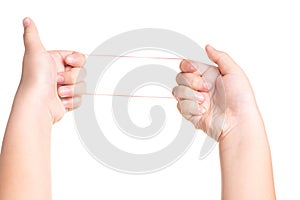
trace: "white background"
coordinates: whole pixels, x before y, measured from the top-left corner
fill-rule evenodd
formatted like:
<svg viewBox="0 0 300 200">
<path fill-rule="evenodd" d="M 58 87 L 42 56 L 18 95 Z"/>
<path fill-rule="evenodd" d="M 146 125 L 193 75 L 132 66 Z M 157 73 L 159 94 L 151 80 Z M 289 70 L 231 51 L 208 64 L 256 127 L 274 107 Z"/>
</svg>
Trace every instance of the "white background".
<svg viewBox="0 0 300 200">
<path fill-rule="evenodd" d="M 300 15 L 297 1 L 224 1 L 220 0 L 194 1 L 187 0 L 183 1 L 160 0 L 144 1 L 118 1 L 114 0 L 104 1 L 90 1 L 63 0 L 35 1 L 31 0 L 21 1 L 12 0 L 0 2 L 0 56 L 1 60 L 0 87 L 0 133 L 1 139 L 4 132 L 11 105 L 20 77 L 23 50 L 22 37 L 22 19 L 26 16 L 32 17 L 38 26 L 42 40 L 48 49 L 69 49 L 89 53 L 105 40 L 117 34 L 134 29 L 149 27 L 170 29 L 181 33 L 197 42 L 202 46 L 209 43 L 222 50 L 226 51 L 239 63 L 249 76 L 256 94 L 257 100 L 265 122 L 272 151 L 276 187 L 278 199 L 300 199 L 299 189 L 300 169 L 299 154 L 300 150 L 299 117 L 300 106 L 299 91 L 299 56 L 300 34 L 299 23 Z M 199 133 L 191 148 L 180 160 L 170 167 L 157 173 L 146 175 L 130 175 L 118 173 L 103 166 L 96 161 L 86 152 L 77 135 L 71 114 L 67 114 L 63 120 L 55 126 L 52 135 L 53 195 L 56 200 L 69 199 L 189 199 L 220 199 L 220 172 L 217 148 L 204 162 L 197 159 L 203 139 L 203 134 Z"/>
</svg>

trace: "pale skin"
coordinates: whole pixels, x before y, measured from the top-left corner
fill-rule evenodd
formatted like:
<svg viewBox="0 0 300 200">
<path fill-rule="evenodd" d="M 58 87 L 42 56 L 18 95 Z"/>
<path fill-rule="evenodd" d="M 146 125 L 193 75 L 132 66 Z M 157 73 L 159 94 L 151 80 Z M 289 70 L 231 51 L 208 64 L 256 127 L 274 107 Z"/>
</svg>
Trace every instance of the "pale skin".
<svg viewBox="0 0 300 200">
<path fill-rule="evenodd" d="M 44 200 L 51 199 L 50 146 L 50 138 L 52 125 L 61 119 L 67 111 L 77 108 L 80 105 L 81 97 L 85 91 L 84 77 L 85 72 L 81 68 L 85 61 L 85 56 L 79 53 L 70 51 L 46 51 L 41 42 L 34 22 L 28 18 L 23 19 L 24 33 L 24 40 L 25 50 L 23 62 L 22 76 L 14 101 L 4 136 L 0 158 L 0 200 L 7 200 L 19 199 L 26 200 Z"/>
<path fill-rule="evenodd" d="M 222 126 L 221 133 L 218 137 L 222 180 L 222 199 L 227 200 L 272 200 L 276 199 L 274 186 L 271 157 L 270 150 L 264 124 L 255 99 L 253 91 L 247 77 L 243 71 L 232 59 L 229 55 L 223 52 L 219 51 L 208 45 L 206 51 L 210 59 L 216 64 L 220 74 L 215 84 L 208 84 L 211 87 L 207 87 L 207 82 L 196 64 L 186 60 L 182 61 L 180 66 L 181 72 L 177 77 L 178 86 L 174 88 L 173 93 L 178 100 L 178 108 L 184 117 L 193 123 L 196 128 L 207 131 L 209 126 L 218 126 L 217 121 L 212 118 L 212 124 L 209 123 L 212 115 L 212 108 L 216 108 L 222 104 L 218 102 L 218 98 L 211 97 L 208 92 L 214 88 L 216 97 L 220 96 L 220 91 L 225 91 L 225 123 Z M 218 118 L 218 115 L 224 114 L 216 112 L 213 118 Z M 219 88 L 222 81 L 222 90 Z M 217 99 L 213 103 L 212 99 Z"/>
<path fill-rule="evenodd" d="M 0 158 L 0 200 L 20 199 L 25 200 L 51 200 L 50 140 L 52 125 L 60 120 L 67 111 L 77 108 L 86 89 L 84 82 L 85 72 L 81 69 L 85 61 L 85 55 L 70 51 L 46 51 L 41 42 L 35 25 L 31 19 L 27 18 L 23 21 L 25 51 L 23 63 L 22 77 L 16 94 L 4 136 Z M 275 199 L 275 194 L 272 171 L 272 166 L 269 146 L 262 118 L 260 114 L 249 82 L 246 76 L 239 66 L 226 54 L 207 46 L 206 51 L 211 60 L 217 64 L 220 72 L 226 94 L 225 122 L 221 134 L 218 138 L 220 147 L 220 156 L 222 176 L 222 199 L 229 200 L 243 200 L 247 199 L 264 200 Z M 178 76 L 177 80 L 180 87 L 174 88 L 174 94 L 179 101 L 178 108 L 182 114 L 198 128 L 206 131 L 210 125 L 214 126 L 217 123 L 209 124 L 212 114 L 211 106 L 216 108 L 221 105 L 211 100 L 208 94 L 212 87 L 218 87 L 218 85 L 207 86 L 203 77 L 189 61 L 183 61 L 180 66 L 182 72 Z"/>
</svg>

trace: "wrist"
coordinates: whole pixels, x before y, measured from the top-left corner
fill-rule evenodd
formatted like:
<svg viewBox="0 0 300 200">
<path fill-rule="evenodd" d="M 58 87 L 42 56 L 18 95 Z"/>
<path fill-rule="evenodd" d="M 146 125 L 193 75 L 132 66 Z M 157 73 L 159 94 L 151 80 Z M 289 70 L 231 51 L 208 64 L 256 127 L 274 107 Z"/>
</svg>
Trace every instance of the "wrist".
<svg viewBox="0 0 300 200">
<path fill-rule="evenodd" d="M 34 93 L 27 90 L 23 90 L 22 88 L 19 88 L 16 94 L 13 105 L 13 109 L 15 109 L 19 112 L 23 112 L 32 117 L 36 118 L 36 119 L 45 121 L 47 123 L 51 123 L 52 125 L 53 120 L 51 115 L 49 111 L 49 107 L 46 99 L 44 98 L 39 97 L 35 94 Z"/>
<path fill-rule="evenodd" d="M 254 108 L 250 109 L 251 108 L 245 109 L 238 114 L 240 115 L 232 115 L 225 120 L 225 125 L 219 141 L 220 145 L 220 146 L 229 147 L 233 148 L 243 143 L 244 141 L 249 142 L 254 142 L 261 139 L 266 139 L 266 134 L 263 120 L 259 111 L 256 106 Z M 228 127 L 227 124 L 231 124 Z"/>
<path fill-rule="evenodd" d="M 33 112 L 40 112 L 36 114 L 38 115 L 42 115 L 46 116 L 50 119 L 51 123 L 52 124 L 53 124 L 60 120 L 63 116 L 65 112 L 65 109 L 58 96 L 55 88 L 49 90 L 49 88 L 40 87 L 36 87 L 24 84 L 20 84 L 15 97 L 14 104 L 15 105 L 28 107 Z"/>
</svg>

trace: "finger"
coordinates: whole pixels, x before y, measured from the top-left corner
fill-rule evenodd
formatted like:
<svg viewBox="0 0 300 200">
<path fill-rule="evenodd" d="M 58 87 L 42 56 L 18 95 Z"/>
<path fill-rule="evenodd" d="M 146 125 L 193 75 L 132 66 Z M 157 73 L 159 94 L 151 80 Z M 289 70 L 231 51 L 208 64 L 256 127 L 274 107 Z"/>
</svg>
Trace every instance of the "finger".
<svg viewBox="0 0 300 200">
<path fill-rule="evenodd" d="M 206 113 L 206 108 L 203 106 L 194 101 L 190 100 L 182 100 L 184 101 L 179 101 L 178 106 L 178 108 L 181 114 L 188 117 L 189 116 L 200 116 Z"/>
<path fill-rule="evenodd" d="M 216 49 L 209 45 L 206 46 L 206 51 L 209 57 L 213 62 L 217 64 L 220 71 L 222 75 L 224 75 L 232 73 L 241 72 L 242 70 L 228 54 L 224 52 L 216 50 Z"/>
<path fill-rule="evenodd" d="M 176 99 L 179 100 L 191 100 L 199 102 L 197 103 L 202 103 L 205 99 L 204 95 L 201 93 L 197 91 L 191 89 L 191 88 L 182 85 L 178 85 L 180 86 L 174 87 L 172 92 Z"/>
<path fill-rule="evenodd" d="M 71 67 L 75 67 L 79 68 L 83 66 L 85 64 L 86 58 L 85 54 L 80 53 L 80 52 L 64 50 L 53 50 L 49 52 L 56 53 L 58 53 L 63 60 L 64 60 L 65 64 L 71 66 Z"/>
<path fill-rule="evenodd" d="M 198 129 L 200 127 L 198 126 L 200 121 L 202 117 L 202 115 L 193 115 L 187 114 L 189 115 L 183 114 L 185 115 L 182 115 L 185 119 L 191 122 L 195 127 L 196 128 Z M 177 107 L 179 111 L 180 113 L 181 111 L 180 102 L 179 104 L 178 102 Z"/>
<path fill-rule="evenodd" d="M 85 63 L 86 59 L 85 55 L 77 52 L 73 52 L 72 54 L 67 56 L 65 59 L 66 64 L 70 66 L 78 68 L 82 67 Z"/>
<path fill-rule="evenodd" d="M 74 85 L 68 85 L 60 86 L 58 89 L 58 94 L 61 98 L 77 96 L 82 96 L 85 92 L 86 94 L 86 84 L 83 82 L 79 82 L 81 83 L 78 83 Z"/>
<path fill-rule="evenodd" d="M 180 68 L 182 72 L 187 73 L 194 73 L 198 74 L 202 76 L 209 68 L 214 67 L 212 66 L 201 62 L 189 60 L 183 60 L 180 64 Z"/>
<path fill-rule="evenodd" d="M 80 97 L 75 97 L 73 98 L 65 98 L 61 99 L 61 101 L 67 111 L 73 110 L 79 107 L 80 107 L 82 100 L 82 98 Z"/>
<path fill-rule="evenodd" d="M 197 70 L 194 65 L 193 65 L 191 61 L 187 60 L 182 60 L 180 64 L 180 70 L 185 73 L 192 73 L 197 71 Z"/>
<path fill-rule="evenodd" d="M 34 22 L 29 18 L 25 18 L 23 21 L 24 33 L 23 37 L 25 49 L 25 53 L 33 53 L 38 52 L 45 51 L 45 50 L 40 40 L 37 28 Z"/>
<path fill-rule="evenodd" d="M 205 81 L 204 78 L 197 74 L 193 73 L 179 73 L 176 78 L 176 81 L 178 85 L 183 85 L 192 88 L 193 90 L 202 91 L 209 91 L 210 87 L 211 89 L 211 84 Z"/>
<path fill-rule="evenodd" d="M 57 77 L 57 82 L 60 84 L 74 84 L 76 83 L 83 82 L 86 76 L 86 70 L 83 68 L 73 68 L 69 69 L 65 69 L 67 70 L 64 72 L 59 73 Z"/>
</svg>

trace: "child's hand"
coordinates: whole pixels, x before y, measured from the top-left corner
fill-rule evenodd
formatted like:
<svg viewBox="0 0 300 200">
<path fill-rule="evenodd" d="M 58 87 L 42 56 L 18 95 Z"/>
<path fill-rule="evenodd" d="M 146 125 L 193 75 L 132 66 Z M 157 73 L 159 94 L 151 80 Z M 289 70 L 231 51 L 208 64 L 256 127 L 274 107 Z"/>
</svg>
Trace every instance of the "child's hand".
<svg viewBox="0 0 300 200">
<path fill-rule="evenodd" d="M 66 111 L 74 109 L 80 105 L 81 97 L 85 93 L 84 72 L 81 68 L 85 61 L 85 56 L 82 54 L 70 51 L 46 51 L 39 38 L 38 32 L 34 23 L 31 19 L 27 18 L 23 20 L 24 32 L 24 38 L 25 52 L 23 62 L 22 78 L 17 93 L 17 97 L 25 100 L 30 100 L 34 99 L 37 106 L 49 112 L 53 124 L 54 123 L 61 119 Z M 74 89 L 76 85 L 76 91 Z"/>
<path fill-rule="evenodd" d="M 195 127 L 202 130 L 215 139 L 219 140 L 224 137 L 227 133 L 245 120 L 250 116 L 257 113 L 257 109 L 254 96 L 249 82 L 246 76 L 239 66 L 225 53 L 216 50 L 210 46 L 206 46 L 206 50 L 209 58 L 218 65 L 218 68 L 212 66 L 204 65 L 200 63 L 192 62 L 186 60 L 182 61 L 180 68 L 182 72 L 178 74 L 177 79 L 178 86 L 174 88 L 173 93 L 178 100 L 178 108 L 184 117 L 193 123 Z"/>
<path fill-rule="evenodd" d="M 67 111 L 70 111 L 79 107 L 81 102 L 81 97 L 86 91 L 86 86 L 84 80 L 86 75 L 86 71 L 82 67 L 85 62 L 85 57 L 82 53 L 67 51 L 49 51 L 53 58 L 60 62 L 65 63 L 65 66 L 62 68 L 64 71 L 58 73 L 57 77 L 58 89 L 58 94 L 61 99 L 61 101 Z"/>
</svg>

